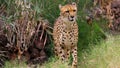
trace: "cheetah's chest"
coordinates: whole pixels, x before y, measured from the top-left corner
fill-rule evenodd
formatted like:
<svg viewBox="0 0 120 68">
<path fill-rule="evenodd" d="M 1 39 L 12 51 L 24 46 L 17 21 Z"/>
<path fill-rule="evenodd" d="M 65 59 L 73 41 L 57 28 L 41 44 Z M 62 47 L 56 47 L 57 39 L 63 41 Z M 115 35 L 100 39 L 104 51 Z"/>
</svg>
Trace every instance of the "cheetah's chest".
<svg viewBox="0 0 120 68">
<path fill-rule="evenodd" d="M 61 40 L 61 44 L 65 46 L 66 47 L 70 47 L 76 43 L 75 41 L 74 43 L 75 39 L 74 35 L 75 37 L 74 33 L 74 29 L 71 28 L 73 27 L 66 27 L 68 28 L 64 27 L 63 28 L 62 32 L 60 36 Z"/>
</svg>

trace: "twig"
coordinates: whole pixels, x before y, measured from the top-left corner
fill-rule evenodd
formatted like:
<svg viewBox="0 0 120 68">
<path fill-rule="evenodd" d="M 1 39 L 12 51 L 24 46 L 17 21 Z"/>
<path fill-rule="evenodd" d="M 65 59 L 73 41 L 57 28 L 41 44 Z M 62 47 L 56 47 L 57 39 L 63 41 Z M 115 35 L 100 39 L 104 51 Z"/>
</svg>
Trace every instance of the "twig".
<svg viewBox="0 0 120 68">
<path fill-rule="evenodd" d="M 47 34 L 46 34 L 44 42 L 44 45 L 42 49 L 44 49 L 47 39 Z"/>
<path fill-rule="evenodd" d="M 40 37 L 40 41 L 42 39 L 44 32 L 44 31 L 43 29 Z"/>
</svg>

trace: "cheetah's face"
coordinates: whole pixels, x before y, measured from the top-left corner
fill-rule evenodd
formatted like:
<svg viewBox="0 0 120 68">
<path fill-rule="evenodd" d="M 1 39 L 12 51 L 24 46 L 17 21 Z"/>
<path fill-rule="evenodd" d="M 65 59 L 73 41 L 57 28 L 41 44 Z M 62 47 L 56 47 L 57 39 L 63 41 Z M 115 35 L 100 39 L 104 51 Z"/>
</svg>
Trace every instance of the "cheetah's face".
<svg viewBox="0 0 120 68">
<path fill-rule="evenodd" d="M 72 4 L 68 4 L 64 6 L 59 5 L 60 11 L 60 15 L 67 19 L 69 21 L 74 22 L 76 20 L 77 8 L 76 3 L 73 2 Z"/>
</svg>

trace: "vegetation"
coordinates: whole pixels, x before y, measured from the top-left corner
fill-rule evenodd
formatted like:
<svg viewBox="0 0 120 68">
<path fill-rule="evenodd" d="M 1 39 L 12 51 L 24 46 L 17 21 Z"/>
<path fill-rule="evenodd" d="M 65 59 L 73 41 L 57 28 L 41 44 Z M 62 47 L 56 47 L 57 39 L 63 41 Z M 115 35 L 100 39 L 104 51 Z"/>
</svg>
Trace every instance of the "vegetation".
<svg viewBox="0 0 120 68">
<path fill-rule="evenodd" d="M 92 4 L 92 0 L 48 0 L 23 0 L 25 1 L 29 1 L 27 2 L 31 3 L 31 10 L 34 10 L 35 14 L 34 17 L 33 15 L 35 21 L 39 20 L 40 18 L 47 19 L 50 23 L 51 26 L 53 26 L 54 22 L 59 15 L 59 11 L 60 13 L 58 6 L 60 4 L 64 5 L 65 4 L 73 2 L 76 2 L 78 7 L 78 16 L 77 21 L 79 28 L 79 34 L 78 51 L 78 59 L 79 65 L 78 63 L 78 68 L 113 68 L 117 66 L 119 66 L 119 62 L 118 64 L 120 58 L 119 57 L 119 48 L 118 44 L 120 44 L 118 41 L 119 41 L 120 36 L 114 36 L 107 34 L 106 33 L 107 29 L 108 31 L 107 25 L 107 21 L 103 19 L 99 20 L 100 21 L 94 20 L 93 20 L 91 25 L 88 24 L 86 20 L 87 10 L 92 7 L 93 3 Z M 16 6 L 15 1 L 17 0 L 1 0 L 0 2 L 0 6 L 3 4 L 5 4 L 5 9 L 1 15 L 0 15 L 3 20 L 8 24 L 12 23 L 17 19 L 15 18 L 19 19 L 19 15 L 17 15 L 20 11 L 21 13 L 21 9 L 17 7 Z M 52 50 L 53 46 L 53 42 L 49 44 L 50 48 L 51 49 L 47 50 L 50 54 L 50 58 L 42 65 L 37 65 L 41 68 L 57 68 L 55 67 L 64 68 L 68 68 L 70 67 L 66 64 L 63 64 L 58 60 L 55 58 L 53 53 L 50 53 L 54 51 Z M 24 63 L 27 61 L 23 62 L 21 60 L 20 65 L 16 63 L 18 61 L 7 61 L 5 65 L 5 68 L 25 68 L 29 67 Z M 107 39 L 105 38 L 108 36 L 109 36 Z M 1 13 L 1 9 L 0 11 Z"/>
<path fill-rule="evenodd" d="M 119 40 L 120 42 L 120 36 L 118 35 L 116 36 L 108 35 L 108 39 L 104 40 L 105 41 L 98 42 L 98 43 L 97 45 L 91 44 L 88 46 L 90 47 L 88 51 L 88 49 L 84 51 L 82 51 L 81 56 L 79 56 L 80 61 L 79 59 L 79 61 L 78 68 L 119 68 L 120 62 L 119 62 L 120 60 L 120 56 L 119 58 L 120 54 L 119 55 L 120 50 L 119 48 L 120 48 L 119 44 L 120 44 Z M 60 61 L 52 57 L 49 59 L 50 60 L 46 62 L 42 65 L 38 65 L 39 67 L 37 68 L 57 68 L 55 67 L 60 68 L 68 68 L 70 67 L 66 64 L 61 63 Z M 18 67 L 21 66 L 21 64 L 19 65 L 15 63 L 8 63 L 7 61 L 6 66 L 5 68 L 15 68 L 13 67 L 17 68 L 15 67 L 20 68 L 27 68 L 27 67 L 23 62 L 22 66 L 25 66 L 23 67 Z"/>
</svg>

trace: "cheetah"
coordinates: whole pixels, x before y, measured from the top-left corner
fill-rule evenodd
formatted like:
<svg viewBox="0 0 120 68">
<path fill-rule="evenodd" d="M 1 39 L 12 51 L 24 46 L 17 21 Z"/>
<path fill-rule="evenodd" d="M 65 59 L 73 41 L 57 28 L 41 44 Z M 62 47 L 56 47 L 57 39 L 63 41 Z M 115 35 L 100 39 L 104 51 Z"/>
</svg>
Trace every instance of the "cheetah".
<svg viewBox="0 0 120 68">
<path fill-rule="evenodd" d="M 77 6 L 75 2 L 72 2 L 74 3 L 63 5 L 65 6 L 59 5 L 60 13 L 60 15 L 56 21 L 55 20 L 53 31 L 54 47 L 54 51 L 56 56 L 63 61 L 68 61 L 71 53 L 72 55 L 73 60 L 72 63 L 72 68 L 77 68 L 77 61 L 78 63 L 77 58 L 77 50 L 78 34 L 78 26 L 76 21 L 77 15 Z"/>
</svg>

